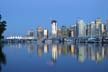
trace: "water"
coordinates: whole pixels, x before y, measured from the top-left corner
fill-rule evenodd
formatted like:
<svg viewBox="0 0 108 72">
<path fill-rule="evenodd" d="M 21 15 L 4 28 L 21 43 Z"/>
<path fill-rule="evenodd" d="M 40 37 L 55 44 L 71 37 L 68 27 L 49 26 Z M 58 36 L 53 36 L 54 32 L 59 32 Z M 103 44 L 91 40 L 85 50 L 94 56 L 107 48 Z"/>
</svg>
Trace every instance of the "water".
<svg viewBox="0 0 108 72">
<path fill-rule="evenodd" d="M 40 44 L 34 43 L 27 43 L 21 44 L 16 43 L 18 44 L 8 44 L 0 45 L 0 68 L 1 72 L 108 72 L 108 44 L 80 44 L 82 43 L 76 44 L 67 43 L 55 44 L 44 44 L 38 43 Z"/>
</svg>

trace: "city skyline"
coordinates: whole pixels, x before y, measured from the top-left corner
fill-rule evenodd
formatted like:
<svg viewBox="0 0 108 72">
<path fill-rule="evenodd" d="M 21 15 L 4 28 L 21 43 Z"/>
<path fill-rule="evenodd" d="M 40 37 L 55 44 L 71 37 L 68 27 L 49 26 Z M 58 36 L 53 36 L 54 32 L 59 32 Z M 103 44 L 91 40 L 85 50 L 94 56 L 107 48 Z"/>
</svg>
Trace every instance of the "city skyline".
<svg viewBox="0 0 108 72">
<path fill-rule="evenodd" d="M 0 3 L 0 13 L 7 22 L 8 26 L 7 27 L 7 31 L 3 34 L 6 36 L 13 34 L 14 35 L 19 34 L 23 35 L 28 29 L 34 29 L 39 25 L 43 26 L 41 27 L 45 27 L 49 29 L 50 29 L 49 24 L 52 19 L 56 19 L 58 22 L 59 26 L 64 25 L 70 26 L 70 25 L 74 24 L 76 19 L 80 18 L 84 19 L 84 21 L 88 22 L 94 20 L 98 17 L 102 18 L 103 21 L 105 22 L 105 21 L 108 17 L 107 18 L 108 8 L 108 0 L 76 0 L 65 0 L 67 1 L 59 0 L 44 0 L 46 1 L 38 0 L 29 0 L 31 1 L 23 0 L 8 0 L 10 1 L 5 0 L 1 0 Z"/>
<path fill-rule="evenodd" d="M 60 36 L 62 29 L 64 31 L 65 28 L 66 30 L 67 34 L 69 29 L 70 33 L 70 37 L 80 37 L 93 36 L 91 37 L 100 36 L 104 36 L 101 34 L 106 33 L 106 37 L 108 34 L 108 21 L 107 23 L 108 19 L 107 18 L 106 22 L 103 22 L 101 18 L 98 18 L 93 21 L 89 21 L 89 23 L 84 23 L 86 22 L 82 19 L 77 19 L 75 24 L 74 25 L 70 25 L 69 27 L 65 25 L 63 25 L 60 27 L 57 20 L 53 20 L 51 21 L 49 27 L 52 29 L 49 29 L 45 27 L 40 26 L 40 25 L 34 29 L 30 29 L 26 31 L 25 35 L 30 36 L 42 36 L 38 38 L 40 38 L 44 37 L 45 34 L 47 37 L 51 35 L 55 36 L 57 36 L 55 37 Z M 13 36 L 15 35 L 10 35 Z M 21 36 L 20 34 L 19 36 Z"/>
<path fill-rule="evenodd" d="M 81 72 L 79 71 L 86 72 L 108 72 L 108 0 L 0 0 L 0 72 L 53 72 Z"/>
</svg>

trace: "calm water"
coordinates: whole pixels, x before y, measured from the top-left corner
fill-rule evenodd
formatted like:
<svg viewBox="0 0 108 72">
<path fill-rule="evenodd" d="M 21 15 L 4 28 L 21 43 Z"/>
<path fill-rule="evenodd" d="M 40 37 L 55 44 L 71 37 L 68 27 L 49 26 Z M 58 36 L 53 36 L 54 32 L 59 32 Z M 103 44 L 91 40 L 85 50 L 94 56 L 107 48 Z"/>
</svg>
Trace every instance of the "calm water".
<svg viewBox="0 0 108 72">
<path fill-rule="evenodd" d="M 27 43 L 23 44 L 8 44 L 0 45 L 0 68 L 1 72 L 108 72 L 108 44 L 100 45 L 102 44 L 71 44 L 67 43 L 59 44 L 44 44 L 30 43 Z"/>
</svg>

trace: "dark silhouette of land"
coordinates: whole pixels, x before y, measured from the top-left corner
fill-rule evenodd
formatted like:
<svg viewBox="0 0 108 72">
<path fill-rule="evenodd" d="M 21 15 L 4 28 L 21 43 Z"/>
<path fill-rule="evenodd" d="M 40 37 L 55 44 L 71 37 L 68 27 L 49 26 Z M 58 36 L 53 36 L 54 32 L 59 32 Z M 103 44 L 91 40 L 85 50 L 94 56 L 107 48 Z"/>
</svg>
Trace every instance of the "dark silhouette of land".
<svg viewBox="0 0 108 72">
<path fill-rule="evenodd" d="M 5 55 L 2 50 L 3 48 L 3 43 L 1 41 L 4 37 L 3 34 L 6 29 L 6 21 L 4 20 L 2 20 L 2 16 L 0 15 L 0 72 L 1 72 L 2 68 L 2 64 L 6 64 L 6 60 Z"/>
<path fill-rule="evenodd" d="M 6 29 L 6 21 L 4 20 L 2 20 L 2 16 L 0 14 L 0 40 L 4 38 L 4 36 L 2 35 Z"/>
</svg>

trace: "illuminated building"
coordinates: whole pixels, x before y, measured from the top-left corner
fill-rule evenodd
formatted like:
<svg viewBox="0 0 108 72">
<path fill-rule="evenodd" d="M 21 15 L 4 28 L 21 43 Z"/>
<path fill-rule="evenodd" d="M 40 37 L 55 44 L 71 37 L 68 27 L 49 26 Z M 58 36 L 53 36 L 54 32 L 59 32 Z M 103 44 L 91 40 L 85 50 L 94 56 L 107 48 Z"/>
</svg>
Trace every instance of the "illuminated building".
<svg viewBox="0 0 108 72">
<path fill-rule="evenodd" d="M 95 21 L 96 28 L 95 32 L 96 30 L 95 35 L 96 33 L 96 37 L 100 37 L 102 34 L 101 26 L 102 22 L 101 18 L 97 18 Z"/>
<path fill-rule="evenodd" d="M 96 30 L 95 32 L 96 28 L 95 23 L 93 20 L 92 23 L 91 21 L 89 25 L 88 23 L 86 30 L 87 28 L 87 33 L 85 34 L 89 37 L 96 37 Z"/>
<path fill-rule="evenodd" d="M 47 38 L 48 38 L 48 30 L 46 29 L 44 29 L 44 37 Z"/>
<path fill-rule="evenodd" d="M 93 37 L 97 36 L 95 34 L 96 27 L 95 29 L 96 25 L 95 27 L 95 22 L 93 20 L 91 23 L 91 36 Z"/>
<path fill-rule="evenodd" d="M 80 20 L 77 20 L 77 25 L 76 23 L 77 27 L 77 33 L 78 37 L 85 37 L 86 35 L 86 31 L 85 27 L 86 29 L 85 23 L 82 19 L 78 19 Z"/>
<path fill-rule="evenodd" d="M 105 31 L 105 26 L 106 25 L 102 24 L 101 25 L 102 35 Z"/>
<path fill-rule="evenodd" d="M 71 26 L 70 28 L 71 34 L 70 32 L 71 37 L 76 37 L 76 24 L 75 26 Z"/>
<path fill-rule="evenodd" d="M 56 20 L 52 20 L 51 22 L 52 28 L 52 36 L 55 36 L 53 37 L 57 36 L 57 21 Z"/>
</svg>

